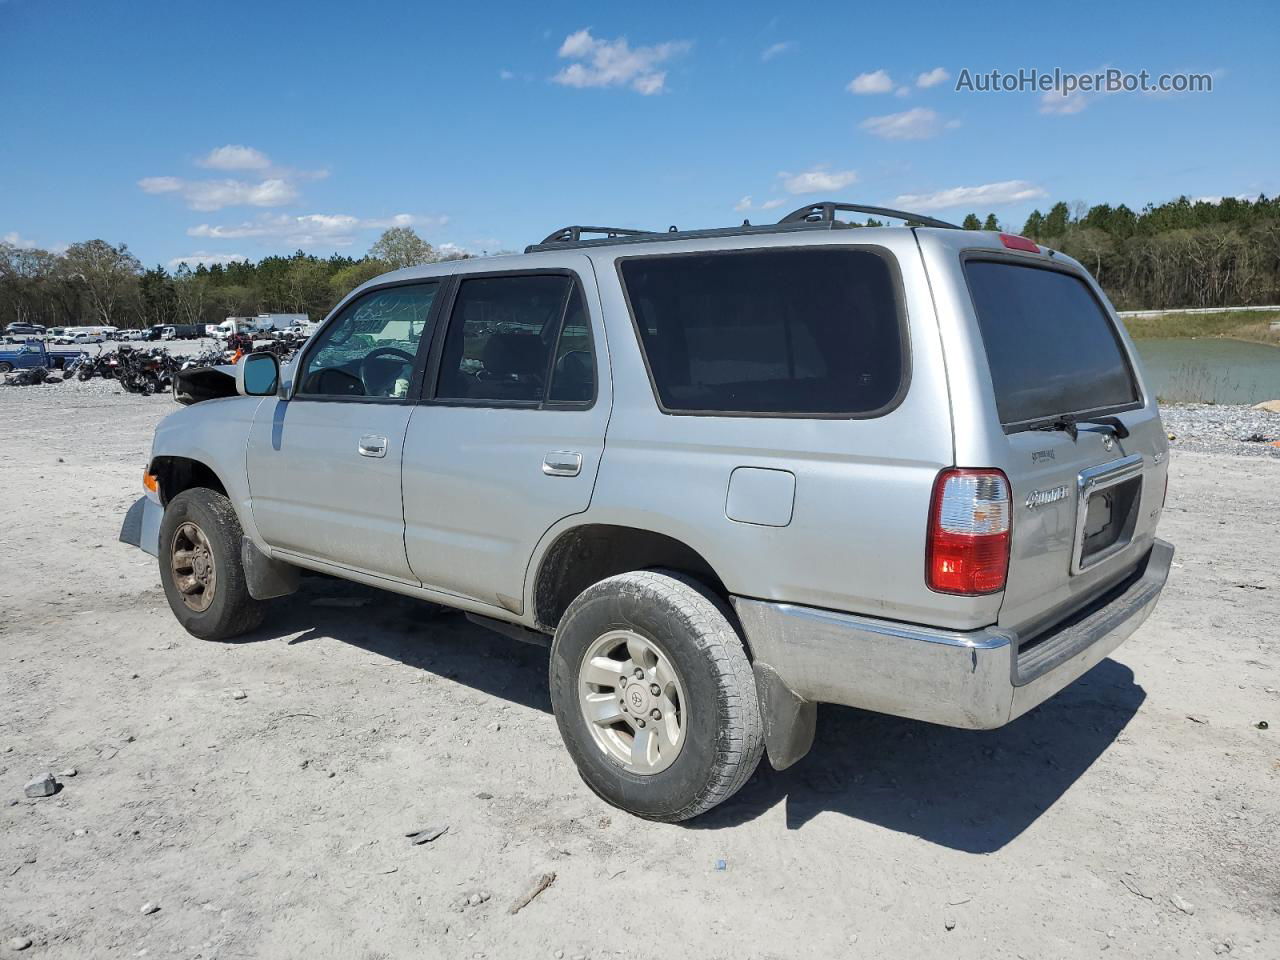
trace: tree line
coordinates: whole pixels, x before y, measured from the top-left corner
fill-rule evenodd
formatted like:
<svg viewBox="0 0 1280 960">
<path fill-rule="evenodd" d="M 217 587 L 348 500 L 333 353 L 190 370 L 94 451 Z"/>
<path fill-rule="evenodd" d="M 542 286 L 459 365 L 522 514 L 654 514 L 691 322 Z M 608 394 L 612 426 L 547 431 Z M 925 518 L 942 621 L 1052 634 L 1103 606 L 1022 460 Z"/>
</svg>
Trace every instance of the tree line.
<svg viewBox="0 0 1280 960">
<path fill-rule="evenodd" d="M 1125 206 L 1056 203 L 1046 212 L 1032 211 L 1019 233 L 1075 258 L 1090 270 L 1118 309 L 1147 309 L 1280 304 L 1280 199 L 1262 195 L 1252 201 L 1231 197 L 1214 200 L 1191 200 L 1185 196 L 1161 205 L 1148 205 L 1136 212 Z M 980 224 L 975 214 L 969 214 L 962 225 L 969 229 L 1000 229 L 993 214 Z"/>
<path fill-rule="evenodd" d="M 380 274 L 403 267 L 467 256 L 440 253 L 407 226 L 386 230 L 363 258 L 335 255 L 323 258 L 300 251 L 290 256 L 270 256 L 260 260 L 178 266 L 173 272 L 159 265 L 147 270 L 124 244 L 114 245 L 99 239 L 71 245 L 61 253 L 18 247 L 0 242 L 0 325 L 15 321 L 54 326 L 108 325 L 120 327 L 140 327 L 163 323 L 204 324 L 221 322 L 225 317 L 275 313 L 305 313 L 318 320 L 352 289 Z"/>
<path fill-rule="evenodd" d="M 61 253 L 16 247 L 0 241 L 0 323 L 23 321 L 51 326 L 96 324 L 137 327 L 161 323 L 217 323 L 226 317 L 270 312 L 305 313 L 318 320 L 354 287 L 388 270 L 446 259 L 408 227 L 388 229 L 362 258 L 336 255 L 324 258 L 302 252 L 250 261 L 146 269 L 124 244 L 114 245 L 99 239 L 73 244 Z M 1229 197 L 1215 201 L 1180 199 L 1134 211 L 1126 206 L 1056 203 L 1045 213 L 1035 209 L 1018 232 L 1077 259 L 1092 272 L 1119 310 L 1280 304 L 1280 199 L 1261 196 L 1252 201 Z M 981 220 L 972 212 L 962 222 L 966 229 L 1007 230 L 992 213 Z"/>
</svg>

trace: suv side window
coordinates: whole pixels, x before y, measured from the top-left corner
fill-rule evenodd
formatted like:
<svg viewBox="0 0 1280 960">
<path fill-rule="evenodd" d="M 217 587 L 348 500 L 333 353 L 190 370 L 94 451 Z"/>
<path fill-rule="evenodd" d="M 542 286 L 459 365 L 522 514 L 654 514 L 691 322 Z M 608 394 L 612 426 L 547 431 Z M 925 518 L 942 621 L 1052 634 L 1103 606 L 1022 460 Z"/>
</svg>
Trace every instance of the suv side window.
<svg viewBox="0 0 1280 960">
<path fill-rule="evenodd" d="M 594 362 L 588 321 L 578 286 L 570 276 L 556 274 L 466 278 L 460 282 L 443 348 L 437 398 L 462 401 L 501 402 L 534 405 L 546 402 L 590 402 L 594 396 Z"/>
<path fill-rule="evenodd" d="M 862 417 L 882 414 L 895 403 L 906 381 L 908 362 L 904 322 L 890 256 L 875 249 L 832 246 L 635 257 L 619 260 L 619 271 L 659 404 L 666 413 Z"/>
<path fill-rule="evenodd" d="M 300 372 L 296 397 L 399 399 L 408 396 L 413 371 L 421 345 L 429 340 L 433 304 L 439 288 L 439 282 L 428 282 L 376 290 L 355 300 L 318 335 L 316 344 L 307 356 L 305 369 Z"/>
<path fill-rule="evenodd" d="M 595 367 L 590 322 L 580 289 L 575 283 L 572 289 L 558 343 L 547 400 L 554 403 L 590 403 L 595 397 Z"/>
</svg>

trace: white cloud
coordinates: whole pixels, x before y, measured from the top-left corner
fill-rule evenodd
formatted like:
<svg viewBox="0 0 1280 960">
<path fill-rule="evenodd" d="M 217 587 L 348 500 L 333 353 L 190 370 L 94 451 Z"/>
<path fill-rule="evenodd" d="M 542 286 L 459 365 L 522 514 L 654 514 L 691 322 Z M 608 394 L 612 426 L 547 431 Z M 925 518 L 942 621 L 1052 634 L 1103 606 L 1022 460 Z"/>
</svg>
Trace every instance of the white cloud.
<svg viewBox="0 0 1280 960">
<path fill-rule="evenodd" d="M 899 87 L 895 91 L 895 96 L 902 98 L 909 96 L 911 92 L 911 88 L 904 85 Z"/>
<path fill-rule="evenodd" d="M 217 264 L 225 265 L 234 262 L 247 261 L 249 258 L 241 254 L 230 254 L 212 253 L 205 251 L 198 251 L 190 255 L 182 257 L 175 257 L 168 262 L 168 268 L 174 269 L 183 264 L 192 267 L 202 264 L 207 267 Z"/>
<path fill-rule="evenodd" d="M 1215 195 L 1199 196 L 1191 198 L 1192 203 L 1203 203 L 1218 204 L 1229 197 L 1238 201 L 1251 202 L 1257 198 L 1258 193 L 1243 193 L 1245 194 L 1227 195 Z"/>
<path fill-rule="evenodd" d="M 475 256 L 474 252 L 468 248 L 462 246 L 452 242 L 446 242 L 435 245 L 436 253 L 442 257 L 448 258 L 452 257 L 456 258 L 468 256 Z"/>
<path fill-rule="evenodd" d="M 943 126 L 941 119 L 935 111 L 927 108 L 918 107 L 901 113 L 867 118 L 860 125 L 863 129 L 881 138 L 893 140 L 908 140 L 927 139 L 936 135 Z"/>
<path fill-rule="evenodd" d="M 790 194 L 806 194 L 839 190 L 857 181 L 856 171 L 830 171 L 819 168 L 797 174 L 783 172 L 779 173 L 784 188 Z M 777 206 L 781 201 L 772 205 Z M 768 209 L 767 204 L 763 209 Z"/>
<path fill-rule="evenodd" d="M 956 187 L 930 193 L 898 195 L 893 203 L 900 208 L 921 212 L 959 207 L 983 208 L 1044 198 L 1048 195 L 1043 188 L 1024 180 L 1011 180 L 975 186 Z"/>
<path fill-rule="evenodd" d="M 448 223 L 447 216 L 429 217 L 403 213 L 383 218 L 362 218 L 345 214 L 313 214 L 298 216 L 264 214 L 252 220 L 228 225 L 199 224 L 186 230 L 189 237 L 224 240 L 252 238 L 271 241 L 283 241 L 301 246 L 328 243 L 338 246 L 349 246 L 360 232 L 398 227 L 428 226 L 441 227 Z"/>
<path fill-rule="evenodd" d="M 0 241 L 13 247 L 21 249 L 32 249 L 36 248 L 35 242 L 29 239 L 23 237 L 16 231 L 12 231 L 0 236 Z"/>
<path fill-rule="evenodd" d="M 860 74 L 852 80 L 846 89 L 855 94 L 876 94 L 887 93 L 893 90 L 893 83 L 888 73 L 883 68 L 872 72 Z"/>
<path fill-rule="evenodd" d="M 154 194 L 181 191 L 184 181 L 176 177 L 163 176 L 161 177 L 147 177 L 138 181 L 138 186 L 145 192 Z"/>
<path fill-rule="evenodd" d="M 499 79 L 506 80 L 511 80 L 515 78 L 515 73 L 506 69 L 499 70 Z"/>
<path fill-rule="evenodd" d="M 788 201 L 784 198 L 775 198 L 764 202 L 760 205 L 760 209 L 765 210 L 770 210 L 781 206 Z"/>
<path fill-rule="evenodd" d="M 210 153 L 196 161 L 199 166 L 222 170 L 265 170 L 271 166 L 269 158 L 262 152 L 250 146 L 229 144 L 213 149 Z"/>
<path fill-rule="evenodd" d="M 1041 97 L 1040 113 L 1055 115 L 1072 115 L 1083 111 L 1088 105 L 1090 99 L 1088 95 L 1076 89 L 1065 96 L 1056 91 L 1047 91 Z"/>
<path fill-rule="evenodd" d="M 734 205 L 733 209 L 740 212 L 750 210 L 752 206 L 752 195 L 745 195 Z"/>
<path fill-rule="evenodd" d="M 256 182 L 233 180 L 191 180 L 169 176 L 142 178 L 137 184 L 144 192 L 153 194 L 176 193 L 181 195 L 191 210 L 212 211 L 232 206 L 276 207 L 285 205 L 298 198 L 298 190 L 286 179 L 275 177 Z"/>
<path fill-rule="evenodd" d="M 787 41 L 774 43 L 764 49 L 761 54 L 761 61 L 767 62 L 793 49 L 795 45 L 793 41 Z"/>
<path fill-rule="evenodd" d="M 941 84 L 950 79 L 950 74 L 944 67 L 937 67 L 930 71 L 918 75 L 916 79 L 916 85 L 921 88 L 930 88 Z"/>
<path fill-rule="evenodd" d="M 673 41 L 652 46 L 631 48 L 625 36 L 609 41 L 594 37 L 588 27 L 567 36 L 558 51 L 559 58 L 575 60 L 551 78 L 557 84 L 578 88 L 628 86 L 642 95 L 658 94 L 665 89 L 666 71 L 657 69 L 659 65 L 689 50 L 691 45 L 684 41 Z"/>
</svg>

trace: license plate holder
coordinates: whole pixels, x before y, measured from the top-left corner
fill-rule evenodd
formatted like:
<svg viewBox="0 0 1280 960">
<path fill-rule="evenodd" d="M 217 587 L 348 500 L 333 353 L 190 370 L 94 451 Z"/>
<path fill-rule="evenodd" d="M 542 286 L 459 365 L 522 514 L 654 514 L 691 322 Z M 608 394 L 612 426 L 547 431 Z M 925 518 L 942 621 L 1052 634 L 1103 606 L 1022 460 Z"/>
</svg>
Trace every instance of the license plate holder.
<svg viewBox="0 0 1280 960">
<path fill-rule="evenodd" d="M 1143 470 L 1143 456 L 1135 454 L 1081 471 L 1078 478 L 1077 525 L 1071 572 L 1077 574 L 1091 568 L 1124 550 L 1131 542 L 1140 512 Z"/>
</svg>

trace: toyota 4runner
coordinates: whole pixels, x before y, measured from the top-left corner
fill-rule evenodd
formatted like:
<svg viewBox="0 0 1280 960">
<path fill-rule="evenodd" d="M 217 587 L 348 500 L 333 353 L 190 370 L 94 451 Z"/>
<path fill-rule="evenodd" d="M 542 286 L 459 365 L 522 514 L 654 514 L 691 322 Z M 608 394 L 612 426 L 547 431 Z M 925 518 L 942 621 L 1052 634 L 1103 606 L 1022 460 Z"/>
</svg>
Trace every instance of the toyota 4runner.
<svg viewBox="0 0 1280 960">
<path fill-rule="evenodd" d="M 346 296 L 284 372 L 270 353 L 246 356 L 235 369 L 237 395 L 187 406 L 158 425 L 141 498 L 121 535 L 156 556 L 169 606 L 193 636 L 220 640 L 258 627 L 272 599 L 297 589 L 299 570 L 318 571 L 460 609 L 492 629 L 550 646 L 549 690 L 560 733 L 586 784 L 608 801 L 639 816 L 675 822 L 729 798 L 751 775 L 763 751 L 779 770 L 803 757 L 813 740 L 817 703 L 837 703 L 962 728 L 998 728 L 1048 698 L 1111 653 L 1152 611 L 1168 574 L 1173 548 L 1155 536 L 1167 486 L 1167 440 L 1130 340 L 1100 288 L 1076 261 L 1019 236 L 963 230 L 920 215 L 849 204 L 821 202 L 770 225 L 655 233 L 609 228 L 565 227 L 521 255 L 416 266 L 379 277 Z M 906 221 L 906 226 L 852 229 L 843 211 Z"/>
</svg>

